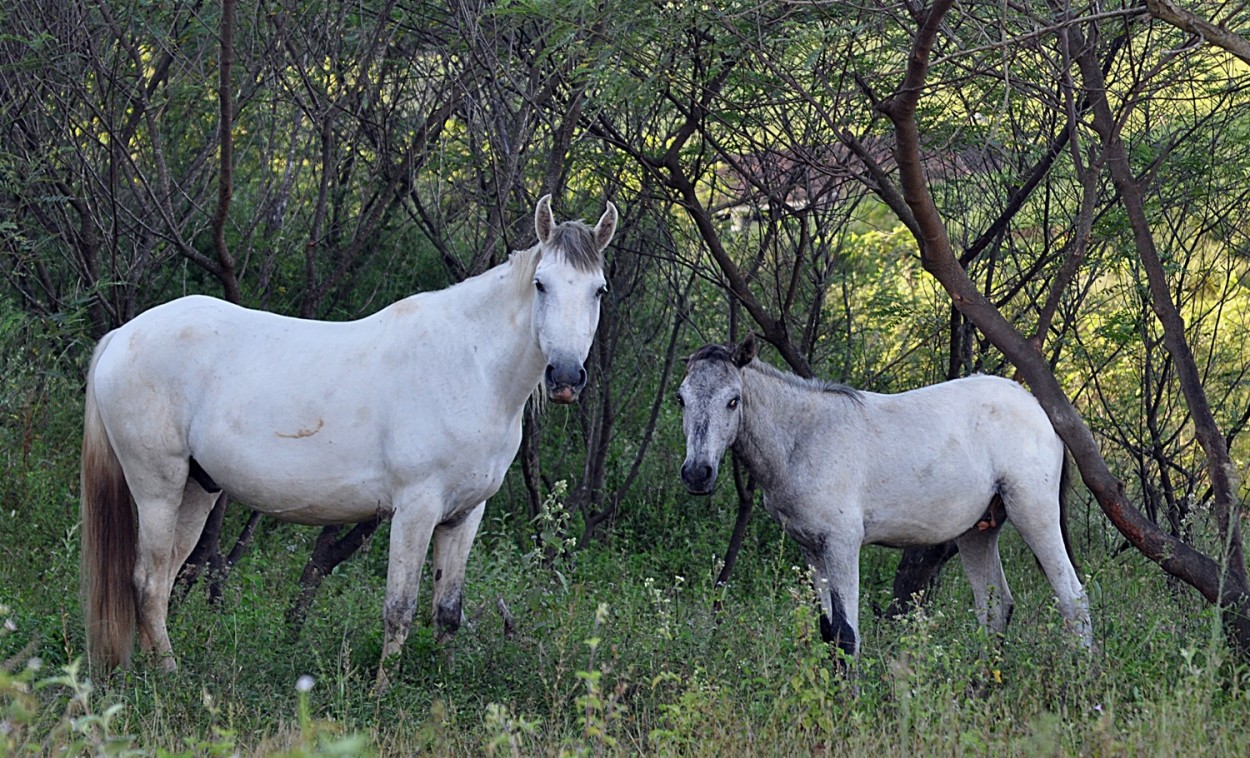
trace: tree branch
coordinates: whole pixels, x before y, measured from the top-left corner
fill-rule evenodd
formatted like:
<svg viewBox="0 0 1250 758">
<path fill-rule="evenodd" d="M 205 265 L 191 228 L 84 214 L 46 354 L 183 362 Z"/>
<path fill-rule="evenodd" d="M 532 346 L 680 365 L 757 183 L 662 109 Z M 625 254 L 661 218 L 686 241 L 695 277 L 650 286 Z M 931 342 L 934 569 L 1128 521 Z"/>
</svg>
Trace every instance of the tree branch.
<svg viewBox="0 0 1250 758">
<path fill-rule="evenodd" d="M 1173 0 L 1146 0 L 1147 9 L 1152 16 L 1187 32 L 1198 36 L 1208 43 L 1219 47 L 1250 64 L 1250 42 L 1239 35 L 1225 29 L 1180 6 Z"/>
<path fill-rule="evenodd" d="M 235 271 L 235 261 L 227 245 L 225 237 L 225 226 L 233 192 L 233 118 L 232 85 L 234 8 L 234 0 L 223 0 L 220 35 L 219 85 L 218 92 L 220 114 L 219 119 L 219 140 L 220 162 L 217 205 L 211 221 L 213 242 L 217 260 L 216 274 L 223 287 L 225 300 L 239 305 L 242 300 L 241 293 Z"/>
<path fill-rule="evenodd" d="M 915 114 L 939 23 L 953 4 L 952 0 L 938 0 L 929 11 L 921 15 L 903 85 L 881 108 L 894 123 L 896 134 L 896 156 L 904 195 L 923 233 L 919 237 L 923 266 L 939 280 L 961 312 L 1019 369 L 1076 461 L 1085 482 L 1110 520 L 1138 550 L 1171 574 L 1191 584 L 1210 601 L 1225 604 L 1241 590 L 1223 585 L 1219 563 L 1163 531 L 1127 501 L 1122 485 L 1109 470 L 1090 431 L 1060 387 L 1040 352 L 1023 337 L 979 291 L 953 254 L 944 224 L 931 196 L 920 159 L 918 127 Z M 1096 60 L 1087 52 L 1087 57 L 1097 71 Z"/>
</svg>

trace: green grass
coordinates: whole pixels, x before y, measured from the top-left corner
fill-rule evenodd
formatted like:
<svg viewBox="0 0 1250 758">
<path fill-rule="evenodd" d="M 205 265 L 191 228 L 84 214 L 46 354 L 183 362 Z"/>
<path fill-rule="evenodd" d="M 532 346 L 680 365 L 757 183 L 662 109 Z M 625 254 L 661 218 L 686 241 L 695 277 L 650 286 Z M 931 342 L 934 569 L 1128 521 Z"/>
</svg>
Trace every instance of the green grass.
<svg viewBox="0 0 1250 758">
<path fill-rule="evenodd" d="M 1017 543 L 1007 549 L 1018 598 L 1017 615 L 1004 640 L 989 639 L 973 622 L 970 593 L 955 564 L 925 609 L 895 622 L 864 614 L 864 651 L 851 678 L 838 675 L 819 636 L 804 573 L 791 565 L 786 547 L 748 554 L 719 619 L 710 611 L 712 565 L 698 576 L 646 572 L 644 556 L 599 546 L 545 569 L 538 555 L 486 534 L 472 563 L 466 606 L 470 621 L 450 646 L 436 646 L 427 624 L 416 630 L 406 646 L 393 689 L 379 698 L 370 691 L 377 660 L 384 557 L 381 542 L 329 578 L 300 639 L 290 639 L 281 618 L 308 542 L 300 530 L 282 527 L 264 534 L 255 556 L 238 566 L 221 609 L 209 607 L 198 593 L 177 609 L 171 628 L 182 669 L 170 676 L 143 662 L 89 693 L 58 671 L 80 646 L 72 582 L 7 602 L 13 629 L 3 639 L 5 654 L 20 662 L 0 687 L 8 719 L 7 750 L 44 752 L 68 744 L 87 752 L 136 747 L 144 754 L 307 754 L 370 749 L 383 754 L 781 754 L 1242 754 L 1249 721 L 1243 667 L 1228 660 L 1212 616 L 1184 592 L 1176 593 L 1135 557 L 1090 559 L 1099 650 L 1093 657 L 1074 649 L 1063 633 L 1047 587 Z M 494 604 L 502 596 L 517 618 L 518 634 L 507 640 Z M 35 653 L 44 662 L 37 673 L 20 668 Z M 305 696 L 294 685 L 305 674 L 315 683 Z M 864 561 L 890 561 L 885 551 L 870 551 Z M 38 650 L 14 650 L 37 636 Z"/>
<path fill-rule="evenodd" d="M 106 682 L 90 685 L 75 667 L 83 647 L 77 589 L 75 410 L 43 409 L 38 434 L 2 439 L 5 503 L 0 522 L 0 754 L 285 755 L 371 754 L 616 755 L 1243 755 L 1250 724 L 1245 666 L 1227 655 L 1216 617 L 1191 590 L 1176 587 L 1135 553 L 1083 552 L 1099 650 L 1092 656 L 1075 649 L 1063 632 L 1048 586 L 1015 533 L 1007 530 L 1003 550 L 1018 607 L 1004 639 L 989 638 L 975 623 L 970 590 L 955 561 L 924 608 L 901 620 L 879 619 L 872 608 L 885 606 L 897 553 L 871 548 L 863 552 L 862 654 L 851 677 L 839 675 L 819 637 L 812 597 L 794 547 L 763 514 L 753 524 L 719 617 L 710 608 L 718 593 L 711 585 L 732 517 L 729 504 L 706 500 L 629 503 L 643 518 L 623 521 L 606 542 L 546 564 L 502 500 L 488 506 L 488 519 L 471 558 L 465 606 L 469 621 L 450 645 L 436 645 L 428 621 L 428 571 L 419 624 L 404 649 L 392 689 L 380 697 L 371 692 L 379 652 L 386 553 L 384 527 L 368 548 L 326 579 L 301 636 L 292 639 L 282 619 L 316 531 L 266 522 L 251 553 L 232 573 L 220 608 L 196 592 L 174 610 L 170 630 L 182 669 L 170 676 L 144 661 Z M 502 598 L 517 619 L 516 636 L 505 639 L 496 602 Z M 295 688 L 303 675 L 313 678 L 307 693 Z M 232 515 L 227 535 L 237 529 L 242 512 Z"/>
</svg>

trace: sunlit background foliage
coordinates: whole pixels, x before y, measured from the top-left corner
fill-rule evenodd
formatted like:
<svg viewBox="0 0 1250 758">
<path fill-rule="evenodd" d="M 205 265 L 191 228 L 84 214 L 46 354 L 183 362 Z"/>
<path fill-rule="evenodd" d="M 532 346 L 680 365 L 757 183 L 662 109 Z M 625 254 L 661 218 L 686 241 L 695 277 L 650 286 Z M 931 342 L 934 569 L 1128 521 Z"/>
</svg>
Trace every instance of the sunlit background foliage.
<svg viewBox="0 0 1250 758">
<path fill-rule="evenodd" d="M 840 677 L 820 639 L 800 557 L 776 525 L 757 512 L 728 586 L 714 586 L 738 505 L 732 486 L 703 501 L 687 497 L 676 479 L 683 443 L 672 391 L 693 348 L 765 328 L 734 295 L 717 249 L 742 273 L 756 302 L 814 373 L 875 391 L 898 391 L 976 371 L 1013 376 L 1013 367 L 964 320 L 920 263 L 914 238 L 879 192 L 894 172 L 891 129 L 874 105 L 898 86 L 915 22 L 904 4 L 574 2 L 246 2 L 235 8 L 232 195 L 224 235 L 245 306 L 339 321 L 480 272 L 533 242 L 533 201 L 554 191 L 558 217 L 596 218 L 610 199 L 624 215 L 609 261 L 612 289 L 590 364 L 593 386 L 578 409 L 549 408 L 527 431 L 540 469 L 514 472 L 493 501 L 469 567 L 468 624 L 448 650 L 436 647 L 427 622 L 406 645 L 400 685 L 380 700 L 367 691 L 380 646 L 386 527 L 326 581 L 298 638 L 282 623 L 316 530 L 264 521 L 216 607 L 195 590 L 175 610 L 171 630 L 184 667 L 173 677 L 143 665 L 108 682 L 87 682 L 77 597 L 77 455 L 83 370 L 97 337 L 152 305 L 189 293 L 222 294 L 224 277 L 210 223 L 218 204 L 220 3 L 0 3 L 0 674 L 0 753 L 143 754 L 487 753 L 491 754 L 1244 753 L 1245 663 L 1226 653 L 1217 614 L 1130 549 L 1081 489 L 1074 491 L 1073 534 L 1092 597 L 1099 652 L 1087 659 L 1065 646 L 1047 587 L 1014 532 L 1004 542 L 1018 613 L 1002 644 L 977 630 L 959 567 L 949 566 L 923 606 L 901 620 L 883 619 L 897 554 L 871 549 L 863 554 L 865 650 L 854 677 Z M 944 27 L 919 115 L 930 184 L 958 254 L 970 250 L 969 275 L 1021 332 L 1032 335 L 1060 270 L 1078 244 L 1082 257 L 1039 344 L 1135 504 L 1175 536 L 1214 552 L 1209 483 L 1126 218 L 1106 175 L 1092 183 L 1090 234 L 1081 234 L 1082 169 L 1096 154 L 1050 4 L 958 3 Z M 1064 6 L 1096 40 L 1134 169 L 1143 178 L 1154 232 L 1216 418 L 1242 473 L 1249 459 L 1250 141 L 1247 65 L 1125 5 Z M 247 517 L 243 503 L 230 510 L 223 538 L 231 541 Z M 515 618 L 515 633 L 503 635 L 500 600 Z M 1006 211 L 1038 170 L 1041 178 L 1012 213 Z"/>
</svg>

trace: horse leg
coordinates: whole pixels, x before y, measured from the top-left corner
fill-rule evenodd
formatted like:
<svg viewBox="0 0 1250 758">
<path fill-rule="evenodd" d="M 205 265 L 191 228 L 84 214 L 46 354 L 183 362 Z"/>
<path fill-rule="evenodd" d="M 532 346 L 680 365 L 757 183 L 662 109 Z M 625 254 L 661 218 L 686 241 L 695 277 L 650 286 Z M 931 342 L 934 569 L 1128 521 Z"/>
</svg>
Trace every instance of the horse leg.
<svg viewBox="0 0 1250 758">
<path fill-rule="evenodd" d="M 981 624 L 993 632 L 1000 634 L 1004 632 L 1010 620 L 1014 606 L 1013 599 L 1002 566 L 998 548 L 999 526 L 984 531 L 972 530 L 956 540 L 965 572 L 972 586 L 978 617 Z"/>
<path fill-rule="evenodd" d="M 1053 499 L 1042 497 L 1027 499 L 1019 497 L 1007 501 L 1008 516 L 1038 560 L 1055 593 L 1060 611 L 1068 629 L 1078 636 L 1084 648 L 1092 647 L 1093 641 L 1088 598 L 1068 556 L 1059 519 L 1059 511 Z"/>
<path fill-rule="evenodd" d="M 171 591 L 178 572 L 195 546 L 209 514 L 220 495 L 220 490 L 210 493 L 193 480 L 188 479 L 177 507 L 170 513 L 167 507 L 149 508 L 140 518 L 138 559 L 136 563 L 135 583 L 140 619 L 140 645 L 143 650 L 156 653 L 160 658 L 161 667 L 168 671 L 176 671 L 176 662 L 168 635 L 167 620 Z"/>
<path fill-rule="evenodd" d="M 176 583 L 178 575 L 198 543 L 207 521 L 222 493 L 220 489 L 209 490 L 192 478 L 185 485 L 177 521 L 172 564 L 173 575 L 171 581 Z M 185 597 L 185 593 L 179 597 Z"/>
<path fill-rule="evenodd" d="M 178 537 L 185 484 L 180 492 L 178 482 L 185 482 L 187 464 L 183 461 L 181 479 L 176 472 L 177 463 L 173 463 L 163 471 L 147 476 L 137 476 L 138 486 L 132 486 L 138 517 L 138 536 L 134 583 L 139 620 L 140 646 L 142 650 L 155 653 L 160 659 L 160 666 L 168 672 L 177 668 L 166 626 L 168 606 L 174 576 L 180 565 Z"/>
<path fill-rule="evenodd" d="M 840 648 L 848 658 L 854 658 L 858 649 L 858 610 L 859 578 L 858 545 L 834 545 L 826 534 L 819 549 L 804 552 L 815 573 L 813 580 L 822 607 L 821 632 L 823 640 Z"/>
<path fill-rule="evenodd" d="M 484 513 L 485 503 L 483 501 L 453 522 L 446 522 L 435 527 L 433 538 L 434 588 L 433 607 L 434 617 L 439 628 L 439 641 L 445 640 L 457 631 L 462 622 L 462 596 L 468 556 Z"/>
<path fill-rule="evenodd" d="M 189 557 L 200 537 L 208 517 L 222 494 L 220 489 L 209 491 L 193 479 L 188 479 L 185 485 L 177 521 L 173 560 L 175 576 Z"/>
<path fill-rule="evenodd" d="M 411 629 L 424 562 L 439 511 L 437 499 L 428 497 L 408 498 L 398 504 L 392 518 L 389 552 L 386 593 L 383 612 L 384 639 L 375 688 L 379 695 L 389 687 L 388 667 L 396 660 Z"/>
</svg>

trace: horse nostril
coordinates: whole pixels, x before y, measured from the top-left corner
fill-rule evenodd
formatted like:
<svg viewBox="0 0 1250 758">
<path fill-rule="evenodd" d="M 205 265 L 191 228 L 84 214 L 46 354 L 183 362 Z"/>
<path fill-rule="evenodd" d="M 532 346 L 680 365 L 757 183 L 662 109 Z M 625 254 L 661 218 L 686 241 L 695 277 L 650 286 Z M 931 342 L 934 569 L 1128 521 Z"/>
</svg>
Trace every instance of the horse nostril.
<svg viewBox="0 0 1250 758">
<path fill-rule="evenodd" d="M 713 474 L 713 469 L 708 463 L 696 464 L 687 462 L 682 465 L 680 473 L 683 482 L 692 487 L 703 487 L 711 482 Z"/>
<path fill-rule="evenodd" d="M 587 382 L 587 373 L 583 366 L 572 364 L 559 365 L 552 363 L 546 367 L 545 377 L 548 387 L 568 387 L 580 392 Z"/>
</svg>

